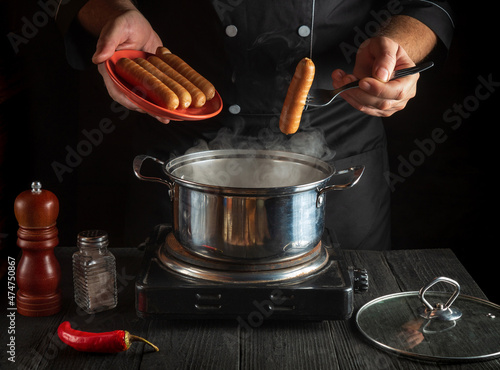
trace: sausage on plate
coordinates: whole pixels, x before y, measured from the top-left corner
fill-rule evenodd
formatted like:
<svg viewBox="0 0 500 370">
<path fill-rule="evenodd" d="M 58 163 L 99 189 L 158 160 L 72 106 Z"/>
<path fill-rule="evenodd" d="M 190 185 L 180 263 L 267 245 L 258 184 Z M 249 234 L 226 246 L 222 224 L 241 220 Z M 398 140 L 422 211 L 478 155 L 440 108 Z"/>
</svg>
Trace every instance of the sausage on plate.
<svg viewBox="0 0 500 370">
<path fill-rule="evenodd" d="M 179 105 L 179 100 L 176 94 L 161 81 L 131 59 L 127 58 L 120 58 L 116 63 L 115 67 L 117 73 L 129 83 L 137 88 L 142 88 L 146 97 L 160 106 L 170 110 L 175 110 Z"/>
<path fill-rule="evenodd" d="M 171 53 L 167 48 L 163 47 L 158 47 L 156 54 L 163 60 L 172 67 L 178 72 L 190 81 L 201 90 L 202 90 L 205 95 L 207 100 L 212 99 L 215 95 L 215 87 L 204 77 L 195 70 L 187 63 L 183 59 L 176 55 Z"/>
<path fill-rule="evenodd" d="M 191 94 L 192 100 L 192 107 L 198 108 L 203 106 L 206 102 L 206 97 L 204 93 L 197 87 L 191 82 L 164 61 L 159 57 L 154 55 L 147 58 L 147 60 L 165 74 L 180 84 Z"/>
<path fill-rule="evenodd" d="M 171 78 L 166 75 L 156 67 L 145 59 L 141 58 L 137 58 L 133 60 L 147 71 L 156 77 L 176 94 L 179 100 L 179 108 L 183 109 L 187 108 L 191 105 L 192 99 L 191 94 L 181 85 Z"/>
</svg>

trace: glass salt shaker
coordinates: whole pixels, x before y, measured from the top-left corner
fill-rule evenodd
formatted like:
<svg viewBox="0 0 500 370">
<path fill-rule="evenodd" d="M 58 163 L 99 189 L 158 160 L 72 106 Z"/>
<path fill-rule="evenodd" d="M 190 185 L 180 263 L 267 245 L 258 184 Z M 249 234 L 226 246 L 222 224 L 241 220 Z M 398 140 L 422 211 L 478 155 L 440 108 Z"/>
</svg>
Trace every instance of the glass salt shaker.
<svg viewBox="0 0 500 370">
<path fill-rule="evenodd" d="M 77 305 L 88 313 L 94 313 L 114 308 L 117 304 L 116 267 L 116 263 L 114 255 L 107 249 L 108 245 L 108 235 L 105 231 L 99 230 L 89 230 L 78 233 L 77 244 L 79 250 L 72 255 L 73 265 L 74 297 Z"/>
</svg>

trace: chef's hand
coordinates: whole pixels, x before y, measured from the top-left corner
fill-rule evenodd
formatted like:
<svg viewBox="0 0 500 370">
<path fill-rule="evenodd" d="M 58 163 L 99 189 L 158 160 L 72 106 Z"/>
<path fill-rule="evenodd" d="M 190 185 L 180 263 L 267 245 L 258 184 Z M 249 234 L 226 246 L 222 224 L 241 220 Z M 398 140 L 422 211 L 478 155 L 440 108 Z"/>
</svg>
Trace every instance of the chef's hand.
<svg viewBox="0 0 500 370">
<path fill-rule="evenodd" d="M 409 100 L 416 95 L 416 86 L 419 74 L 409 76 L 390 81 L 393 71 L 414 66 L 415 64 L 405 51 L 398 43 L 387 37 L 375 37 L 365 41 L 360 46 L 356 58 L 353 74 L 348 74 L 340 69 L 332 71 L 333 87 L 337 88 L 355 80 L 360 80 L 359 89 L 350 89 L 340 95 L 355 108 L 369 115 L 387 117 L 404 108 Z"/>
<path fill-rule="evenodd" d="M 162 45 L 162 41 L 157 34 L 152 28 L 150 24 L 140 12 L 134 9 L 128 9 L 107 21 L 101 31 L 98 40 L 95 53 L 92 60 L 98 67 L 99 72 L 102 76 L 109 94 L 113 99 L 127 108 L 133 110 L 143 113 L 145 112 L 132 103 L 115 85 L 106 71 L 104 63 L 107 60 L 114 54 L 115 50 L 128 49 L 139 50 L 154 53 L 157 47 Z M 152 116 L 163 123 L 168 123 L 170 120 L 160 117 Z"/>
</svg>

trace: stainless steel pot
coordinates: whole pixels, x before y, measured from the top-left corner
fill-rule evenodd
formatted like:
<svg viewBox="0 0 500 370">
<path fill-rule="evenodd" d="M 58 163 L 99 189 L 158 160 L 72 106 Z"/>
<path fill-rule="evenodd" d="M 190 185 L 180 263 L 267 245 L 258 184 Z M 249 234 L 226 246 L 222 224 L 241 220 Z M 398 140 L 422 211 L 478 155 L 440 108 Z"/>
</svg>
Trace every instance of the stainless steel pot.
<svg viewBox="0 0 500 370">
<path fill-rule="evenodd" d="M 212 150 L 183 155 L 166 163 L 151 156 L 140 155 L 135 158 L 133 165 L 136 176 L 142 180 L 157 182 L 167 185 L 170 198 L 173 203 L 173 228 L 176 239 L 191 252 L 211 259 L 245 263 L 267 263 L 280 262 L 305 255 L 319 243 L 324 230 L 325 204 L 325 192 L 332 190 L 343 190 L 354 186 L 363 174 L 364 166 L 358 166 L 336 172 L 332 166 L 325 162 L 309 156 L 288 152 L 265 150 Z M 140 171 L 145 160 L 152 160 L 161 165 L 167 179 L 144 176 Z M 327 185 L 332 175 L 351 173 L 350 180 L 344 184 Z"/>
</svg>

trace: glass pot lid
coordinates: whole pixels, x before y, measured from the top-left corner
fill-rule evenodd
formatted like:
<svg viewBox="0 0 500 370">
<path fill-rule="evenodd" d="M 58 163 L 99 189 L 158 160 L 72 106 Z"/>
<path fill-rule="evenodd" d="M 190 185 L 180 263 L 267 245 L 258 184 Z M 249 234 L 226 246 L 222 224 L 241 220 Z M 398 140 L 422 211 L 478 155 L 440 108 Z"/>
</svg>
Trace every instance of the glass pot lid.
<svg viewBox="0 0 500 370">
<path fill-rule="evenodd" d="M 446 362 L 486 360 L 500 357 L 500 306 L 485 300 L 460 294 L 460 285 L 455 281 L 445 277 L 437 277 L 417 292 L 403 292 L 380 297 L 365 304 L 356 314 L 356 325 L 363 335 L 373 344 L 383 350 L 415 359 L 439 362 Z M 431 287 L 440 282 L 448 283 L 454 287 L 454 293 L 429 291 Z"/>
</svg>

